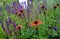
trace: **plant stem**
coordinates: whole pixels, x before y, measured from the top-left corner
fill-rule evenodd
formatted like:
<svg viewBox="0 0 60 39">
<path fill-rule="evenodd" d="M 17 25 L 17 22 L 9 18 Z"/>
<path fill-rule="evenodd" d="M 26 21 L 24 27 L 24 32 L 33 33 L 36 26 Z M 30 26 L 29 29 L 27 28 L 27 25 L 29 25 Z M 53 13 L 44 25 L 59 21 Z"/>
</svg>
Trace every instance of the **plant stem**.
<svg viewBox="0 0 60 39">
<path fill-rule="evenodd" d="M 39 39 L 39 34 L 37 24 L 36 26 L 36 31 L 37 39 Z"/>
</svg>

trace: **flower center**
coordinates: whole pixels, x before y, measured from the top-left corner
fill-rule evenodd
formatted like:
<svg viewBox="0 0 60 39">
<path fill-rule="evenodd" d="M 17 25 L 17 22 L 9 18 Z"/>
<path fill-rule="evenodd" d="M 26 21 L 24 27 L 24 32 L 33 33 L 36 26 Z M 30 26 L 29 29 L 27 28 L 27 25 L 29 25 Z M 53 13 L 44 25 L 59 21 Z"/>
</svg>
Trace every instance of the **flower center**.
<svg viewBox="0 0 60 39">
<path fill-rule="evenodd" d="M 35 21 L 34 24 L 37 24 L 38 22 L 39 21 Z"/>
<path fill-rule="evenodd" d="M 23 13 L 23 10 L 20 10 L 21 13 Z"/>
<path fill-rule="evenodd" d="M 21 27 L 18 27 L 18 29 L 21 29 Z"/>
<path fill-rule="evenodd" d="M 46 6 L 42 6 L 43 10 L 45 7 Z"/>
</svg>

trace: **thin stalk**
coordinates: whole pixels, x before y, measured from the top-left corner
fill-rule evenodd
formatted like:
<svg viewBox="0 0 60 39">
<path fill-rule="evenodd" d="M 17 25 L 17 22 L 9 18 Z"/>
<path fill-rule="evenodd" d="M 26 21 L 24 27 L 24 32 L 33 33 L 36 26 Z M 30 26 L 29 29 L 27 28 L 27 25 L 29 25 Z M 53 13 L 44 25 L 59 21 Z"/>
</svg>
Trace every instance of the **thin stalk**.
<svg viewBox="0 0 60 39">
<path fill-rule="evenodd" d="M 18 37 L 20 39 L 22 39 L 21 35 L 22 37 L 21 30 L 20 28 L 18 34 L 19 34 Z"/>
<path fill-rule="evenodd" d="M 16 38 L 18 37 L 16 31 L 14 29 L 14 39 L 18 39 Z"/>
<path fill-rule="evenodd" d="M 30 4 L 29 6 L 29 0 L 28 3 L 28 10 L 27 8 L 28 16 L 28 30 L 30 33 L 30 12 L 29 8 Z"/>
<path fill-rule="evenodd" d="M 47 17 L 45 12 L 44 10 L 45 15 L 45 26 L 47 22 L 46 19 L 47 19 L 46 16 Z"/>
<path fill-rule="evenodd" d="M 36 26 L 36 31 L 37 39 L 39 39 L 39 34 L 37 24 Z"/>
<path fill-rule="evenodd" d="M 56 9 L 54 9 L 54 20 L 56 20 L 56 12 L 55 14 Z M 53 27 L 54 25 L 55 27 L 57 22 L 52 22 L 54 23 Z"/>
</svg>

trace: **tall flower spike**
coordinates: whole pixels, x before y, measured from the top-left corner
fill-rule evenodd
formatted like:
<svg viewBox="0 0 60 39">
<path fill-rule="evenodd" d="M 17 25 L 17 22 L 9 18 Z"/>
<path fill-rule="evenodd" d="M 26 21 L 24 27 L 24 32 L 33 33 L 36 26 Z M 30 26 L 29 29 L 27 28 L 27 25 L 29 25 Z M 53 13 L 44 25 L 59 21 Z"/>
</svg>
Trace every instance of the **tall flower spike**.
<svg viewBox="0 0 60 39">
<path fill-rule="evenodd" d="M 19 2 L 18 4 L 18 10 L 24 9 L 23 8 L 22 4 L 21 6 Z"/>
<path fill-rule="evenodd" d="M 12 3 L 14 8 L 16 6 L 16 2 L 15 2 Z"/>
<path fill-rule="evenodd" d="M 7 20 L 6 23 L 6 28 L 9 32 L 9 24 Z"/>
<path fill-rule="evenodd" d="M 16 12 L 15 9 L 12 9 L 11 12 L 12 13 L 14 14 Z"/>
<path fill-rule="evenodd" d="M 2 20 L 2 28 L 5 32 L 4 22 Z"/>
<path fill-rule="evenodd" d="M 33 0 L 29 0 L 32 2 L 33 2 Z"/>
<path fill-rule="evenodd" d="M 11 23 L 11 19 L 8 15 L 8 22 Z"/>
<path fill-rule="evenodd" d="M 5 32 L 9 34 L 10 32 L 8 28 L 7 30 L 7 25 L 5 29 L 4 24 L 2 20 L 2 27 Z"/>
<path fill-rule="evenodd" d="M 10 8 L 10 7 L 7 3 L 6 5 L 6 10 L 9 10 Z"/>
<path fill-rule="evenodd" d="M 8 16 L 9 14 L 11 11 L 10 12 L 10 7 L 7 3 L 6 5 L 6 9 Z"/>
</svg>

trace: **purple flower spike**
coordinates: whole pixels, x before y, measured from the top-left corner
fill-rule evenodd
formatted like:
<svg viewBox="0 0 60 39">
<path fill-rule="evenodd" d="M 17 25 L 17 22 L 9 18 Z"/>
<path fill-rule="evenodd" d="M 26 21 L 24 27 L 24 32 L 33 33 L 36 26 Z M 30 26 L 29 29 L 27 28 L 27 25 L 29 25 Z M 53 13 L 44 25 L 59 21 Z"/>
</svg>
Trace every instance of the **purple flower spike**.
<svg viewBox="0 0 60 39">
<path fill-rule="evenodd" d="M 10 7 L 7 3 L 6 5 L 6 10 L 9 10 L 10 8 Z"/>
<path fill-rule="evenodd" d="M 7 20 L 6 23 L 6 27 L 9 31 L 9 24 Z"/>
<path fill-rule="evenodd" d="M 19 2 L 18 4 L 18 10 L 21 10 L 23 8 L 20 4 Z"/>
<path fill-rule="evenodd" d="M 12 9 L 11 12 L 12 13 L 14 14 L 16 11 L 17 10 Z"/>
<path fill-rule="evenodd" d="M 33 2 L 33 0 L 29 0 L 32 2 Z"/>
<path fill-rule="evenodd" d="M 16 2 L 15 2 L 12 3 L 14 8 L 16 6 Z"/>
<path fill-rule="evenodd" d="M 5 32 L 5 29 L 3 21 L 2 22 L 2 28 Z"/>
<path fill-rule="evenodd" d="M 8 34 L 11 34 L 11 30 L 9 28 L 9 24 L 7 20 L 6 22 L 6 29 Z"/>
<path fill-rule="evenodd" d="M 19 2 L 18 5 L 19 6 L 21 6 Z"/>
<path fill-rule="evenodd" d="M 11 23 L 11 19 L 12 18 L 8 17 L 8 23 Z"/>
</svg>

